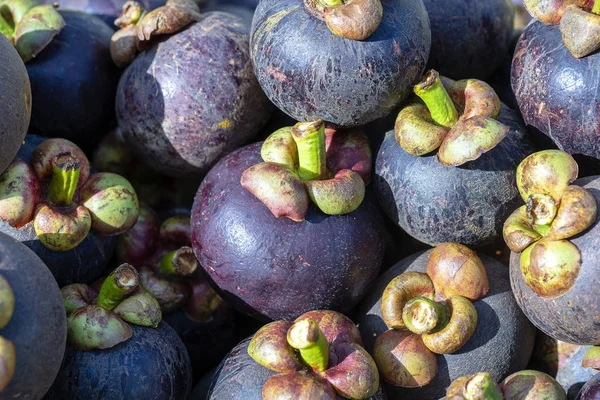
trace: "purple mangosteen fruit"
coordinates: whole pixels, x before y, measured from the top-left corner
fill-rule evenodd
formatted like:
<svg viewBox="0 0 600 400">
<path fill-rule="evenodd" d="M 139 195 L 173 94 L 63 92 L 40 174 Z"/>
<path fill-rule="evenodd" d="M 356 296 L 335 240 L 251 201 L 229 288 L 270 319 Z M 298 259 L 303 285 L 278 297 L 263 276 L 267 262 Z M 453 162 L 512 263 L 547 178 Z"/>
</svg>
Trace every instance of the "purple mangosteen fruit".
<svg viewBox="0 0 600 400">
<path fill-rule="evenodd" d="M 600 374 L 596 374 L 583 386 L 577 397 L 577 400 L 596 400 L 600 399 Z"/>
<path fill-rule="evenodd" d="M 207 175 L 197 193 L 192 213 L 192 246 L 205 272 L 224 299 L 240 311 L 263 320 L 292 319 L 311 309 L 331 309 L 347 312 L 358 303 L 378 274 L 383 257 L 384 245 L 381 219 L 372 197 L 365 187 L 371 175 L 371 154 L 366 136 L 359 130 L 339 131 L 325 130 L 322 120 L 279 129 L 263 142 L 247 146 L 225 157 Z"/>
<path fill-rule="evenodd" d="M 344 315 L 333 311 L 317 310 L 307 312 L 292 322 L 284 321 L 275 321 L 264 326 L 253 335 L 236 346 L 221 363 L 214 374 L 207 398 L 211 400 L 223 399 L 234 400 L 269 400 L 299 398 L 330 400 L 356 399 L 361 400 L 382 400 L 387 398 L 380 387 L 379 375 L 375 363 L 369 354 L 364 350 L 360 334 L 352 321 Z"/>
<path fill-rule="evenodd" d="M 99 291 L 85 284 L 72 284 L 62 288 L 61 292 L 67 317 L 67 350 L 58 376 L 47 395 L 47 399 L 79 399 L 104 398 L 113 400 L 128 399 L 185 399 L 191 390 L 191 364 L 185 348 L 178 336 L 162 319 L 159 302 L 148 292 L 139 286 L 139 275 L 136 269 L 128 264 L 123 264 L 110 273 L 102 283 Z"/>
<path fill-rule="evenodd" d="M 34 251 L 50 269 L 60 286 L 79 281 L 90 283 L 102 274 L 117 243 L 113 236 L 124 233 L 134 225 L 138 216 L 138 201 L 136 193 L 127 180 L 119 175 L 108 173 L 92 173 L 87 157 L 79 147 L 65 139 L 43 139 L 29 134 L 26 138 L 26 144 L 0 178 L 0 231 L 13 237 Z"/>
<path fill-rule="evenodd" d="M 67 331 L 67 325 L 59 289 L 50 272 L 44 264 L 31 250 L 7 235 L 0 233 L 0 362 L 2 369 L 0 376 L 0 399 L 40 399 L 47 392 L 58 373 L 65 350 Z"/>
<path fill-rule="evenodd" d="M 120 67 L 128 66 L 120 80 L 117 96 L 117 120 L 123 136 L 129 147 L 144 162 L 159 172 L 174 177 L 202 175 L 224 155 L 252 139 L 268 121 L 272 106 L 260 88 L 253 72 L 250 60 L 247 27 L 237 16 L 219 12 L 200 14 L 197 5 L 192 0 L 172 0 L 165 5 L 147 13 L 139 3 L 129 2 L 117 23 L 121 28 L 113 37 L 111 47 L 113 59 Z"/>
<path fill-rule="evenodd" d="M 465 246 L 455 243 L 444 243 L 431 250 L 408 257 L 387 271 L 379 278 L 372 291 L 359 307 L 357 321 L 367 350 L 373 355 L 383 379 L 386 393 L 392 398 L 437 399 L 442 398 L 451 382 L 462 376 L 486 370 L 498 381 L 525 367 L 530 357 L 536 331 L 519 309 L 512 295 L 506 266 L 487 256 L 479 255 Z"/>
<path fill-rule="evenodd" d="M 511 250 L 510 271 L 512 288 L 517 302 L 527 316 L 536 327 L 555 339 L 581 345 L 591 345 L 600 344 L 600 325 L 597 317 L 600 313 L 600 301 L 597 287 L 600 283 L 598 271 L 598 251 L 600 240 L 600 227 L 597 223 L 597 205 L 600 200 L 600 179 L 596 176 L 578 180 L 578 165 L 568 153 L 558 150 L 546 150 L 530 155 L 522 161 L 517 170 L 516 180 L 522 200 L 527 203 L 516 209 L 506 221 L 503 230 L 505 241 Z"/>
<path fill-rule="evenodd" d="M 572 154 L 580 154 L 600 159 L 600 128 L 597 122 L 600 117 L 600 87 L 594 77 L 600 66 L 600 55 L 597 51 L 600 45 L 600 2 L 592 0 L 545 0 L 541 1 L 527 0 L 524 3 L 531 15 L 538 19 L 527 26 L 520 38 L 515 51 L 512 67 L 511 82 L 520 110 L 526 123 L 551 138 L 560 149 Z"/>
<path fill-rule="evenodd" d="M 195 382 L 209 368 L 217 364 L 237 342 L 233 311 L 212 288 L 200 274 L 199 264 L 191 248 L 190 212 L 186 210 L 169 212 L 167 218 L 161 218 L 148 206 L 141 204 L 139 218 L 131 230 L 119 238 L 116 253 L 118 263 L 126 262 L 137 265 L 140 273 L 140 285 L 157 299 L 160 305 L 164 320 L 176 331 L 184 343 L 190 356 Z"/>
<path fill-rule="evenodd" d="M 255 11 L 250 42 L 251 54 L 255 72 L 261 86 L 271 101 L 280 109 L 298 121 L 312 121 L 320 118 L 339 126 L 354 126 L 363 125 L 389 114 L 397 105 L 409 95 L 410 88 L 423 73 L 429 54 L 431 39 L 429 22 L 424 5 L 420 0 L 393 1 L 389 0 L 262 0 Z"/>
<path fill-rule="evenodd" d="M 434 0 L 424 0 L 431 24 L 431 31 L 432 43 L 428 66 L 453 79 L 473 78 L 486 79 L 491 76 L 503 61 L 511 43 L 514 19 L 514 7 L 508 0 L 453 0 L 446 2 L 442 2 Z"/>
<path fill-rule="evenodd" d="M 31 114 L 31 89 L 27 71 L 19 55 L 8 40 L 0 35 L 0 53 L 2 57 L 0 64 L 0 115 L 2 122 L 0 129 L 0 141 L 2 145 L 0 149 L 0 174 L 4 171 L 15 156 L 27 132 Z"/>
<path fill-rule="evenodd" d="M 74 142 L 88 152 L 115 121 L 114 104 L 119 72 L 110 60 L 110 38 L 113 32 L 105 23 L 98 18 L 79 11 L 55 10 L 56 4 L 41 4 L 37 1 L 21 0 L 6 0 L 0 3 L 0 25 L 7 27 L 1 31 L 13 44 L 25 63 L 31 84 L 32 106 L 30 132 L 46 136 L 65 138 Z"/>
<path fill-rule="evenodd" d="M 394 131 L 387 133 L 378 152 L 375 170 L 375 184 L 380 205 L 389 218 L 413 237 L 430 245 L 451 241 L 473 246 L 480 246 L 500 239 L 503 222 L 520 199 L 515 184 L 515 168 L 522 159 L 533 151 L 525 130 L 518 115 L 502 104 L 493 89 L 482 81 L 472 79 L 453 81 L 439 76 L 433 69 L 427 73 L 421 83 L 415 86 L 414 91 L 423 101 L 415 100 L 403 108 L 397 116 Z"/>
</svg>

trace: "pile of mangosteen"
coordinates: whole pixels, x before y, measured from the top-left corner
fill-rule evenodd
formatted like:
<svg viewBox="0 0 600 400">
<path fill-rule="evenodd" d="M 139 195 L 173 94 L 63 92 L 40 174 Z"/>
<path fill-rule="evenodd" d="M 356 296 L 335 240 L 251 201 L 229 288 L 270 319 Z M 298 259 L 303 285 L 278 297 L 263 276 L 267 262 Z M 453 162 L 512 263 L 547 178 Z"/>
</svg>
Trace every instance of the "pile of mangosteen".
<svg viewBox="0 0 600 400">
<path fill-rule="evenodd" d="M 600 400 L 600 91 L 600 0 L 0 0 L 0 400 L 126 400 Z"/>
</svg>

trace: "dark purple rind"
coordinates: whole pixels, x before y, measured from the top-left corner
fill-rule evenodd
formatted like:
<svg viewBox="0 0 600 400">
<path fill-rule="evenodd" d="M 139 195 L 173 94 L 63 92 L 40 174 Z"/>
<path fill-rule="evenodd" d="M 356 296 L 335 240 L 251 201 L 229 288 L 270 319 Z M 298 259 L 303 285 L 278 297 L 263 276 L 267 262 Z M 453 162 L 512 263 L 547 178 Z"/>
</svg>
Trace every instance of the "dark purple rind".
<svg viewBox="0 0 600 400">
<path fill-rule="evenodd" d="M 219 11 L 229 13 L 237 16 L 243 21 L 247 28 L 247 33 L 250 34 L 251 27 L 254 13 L 254 9 L 242 5 L 234 4 L 230 4 L 222 2 L 214 2 L 203 8 L 200 10 L 203 12 Z"/>
<path fill-rule="evenodd" d="M 27 71 L 19 55 L 11 44 L 4 36 L 0 35 L 0 75 L 0 144 L 0 174 L 3 173 L 15 156 L 27 131 L 30 119 L 31 105 L 31 89 Z"/>
<path fill-rule="evenodd" d="M 383 258 L 384 246 L 381 218 L 372 197 L 367 195 L 361 206 L 350 214 L 339 216 L 326 216 L 311 205 L 304 222 L 295 222 L 284 217 L 278 219 L 255 197 L 240 185 L 240 177 L 245 169 L 261 161 L 260 152 L 261 142 L 240 149 L 221 160 L 207 175 L 197 193 L 192 213 L 192 243 L 196 254 L 207 275 L 223 298 L 239 310 L 262 320 L 294 319 L 306 311 L 317 309 L 331 309 L 344 312 L 349 310 L 359 302 L 377 276 Z"/>
<path fill-rule="evenodd" d="M 582 388 L 577 397 L 577 400 L 600 400 L 600 374 L 597 374 L 587 382 Z"/>
<path fill-rule="evenodd" d="M 476 160 L 457 167 L 446 167 L 440 164 L 435 153 L 420 157 L 409 155 L 398 144 L 392 131 L 387 133 L 377 155 L 374 180 L 380 205 L 389 218 L 405 230 L 408 234 L 425 243 L 435 245 L 448 241 L 461 243 L 470 246 L 479 246 L 501 240 L 503 222 L 522 202 L 515 183 L 515 172 L 518 165 L 526 156 L 534 151 L 522 122 L 515 112 L 503 105 L 499 121 L 511 128 L 507 136 L 493 149 Z"/>
<path fill-rule="evenodd" d="M 500 381 L 510 374 L 523 369 L 527 364 L 533 348 L 536 331 L 519 309 L 511 293 L 507 267 L 492 258 L 478 253 L 485 266 L 491 288 L 485 298 L 474 303 L 478 316 L 477 330 L 467 344 L 455 353 L 438 356 L 438 374 L 429 384 L 421 388 L 408 389 L 385 384 L 385 390 L 392 399 L 438 399 L 444 397 L 447 387 L 457 378 L 483 371 L 490 372 L 496 381 Z M 415 254 L 403 260 L 382 275 L 375 284 L 372 291 L 358 307 L 357 322 L 367 350 L 372 353 L 374 343 L 379 335 L 389 329 L 381 317 L 381 296 L 388 283 L 397 276 L 406 271 L 425 272 L 430 251 Z"/>
<path fill-rule="evenodd" d="M 124 73 L 119 85 L 117 96 L 117 116 L 123 136 L 130 147 L 146 164 L 160 172 L 171 176 L 202 175 L 224 155 L 252 139 L 268 121 L 272 107 L 255 78 L 249 56 L 247 27 L 238 17 L 220 12 L 205 13 L 202 20 L 189 26 L 184 30 L 162 41 L 147 51 L 140 54 Z"/>
<path fill-rule="evenodd" d="M 551 138 L 561 150 L 574 154 L 580 154 L 600 158 L 600 91 L 600 76 L 597 72 L 600 68 L 600 53 L 597 52 L 578 60 L 565 48 L 558 26 L 548 26 L 536 20 L 526 27 L 517 45 L 512 65 L 511 84 L 525 122 L 539 130 Z"/>
<path fill-rule="evenodd" d="M 31 122 L 29 132 L 45 136 L 65 138 L 72 141 L 89 153 L 115 122 L 114 104 L 117 85 L 120 73 L 112 61 L 110 54 L 110 41 L 113 31 L 100 19 L 82 12 L 65 10 L 60 12 L 67 25 L 40 54 L 26 64 L 31 84 L 33 101 Z"/>
<path fill-rule="evenodd" d="M 301 121 L 312 121 L 320 118 L 341 126 L 355 126 L 364 124 L 386 115 L 412 92 L 412 85 L 418 82 L 424 70 L 430 47 L 430 26 L 425 8 L 420 0 L 383 0 L 383 19 L 377 31 L 365 41 L 356 41 L 340 38 L 331 33 L 324 22 L 310 15 L 303 5 L 303 0 L 261 0 L 255 12 L 251 37 L 251 52 L 255 71 L 263 89 L 271 101 L 280 109 L 295 119 Z"/>
<path fill-rule="evenodd" d="M 16 370 L 10 383 L 0 394 L 0 399 L 40 399 L 47 392 L 58 373 L 64 353 L 67 334 L 66 315 L 59 289 L 48 269 L 34 253 L 7 235 L 0 234 L 0 275 L 8 281 L 15 295 L 15 311 L 7 326 L 0 330 L 0 335 L 13 342 L 16 348 Z"/>
<path fill-rule="evenodd" d="M 207 400 L 262 400 L 262 388 L 269 378 L 277 374 L 277 373 L 266 368 L 255 362 L 248 354 L 248 345 L 251 339 L 251 337 L 244 340 L 231 350 L 216 369 L 208 393 Z M 374 396 L 364 400 L 384 400 L 388 399 L 381 385 L 378 391 Z M 344 400 L 342 397 L 338 396 L 338 400 Z"/>
<path fill-rule="evenodd" d="M 579 274 L 573 287 L 562 296 L 555 299 L 544 299 L 536 295 L 524 282 L 520 267 L 520 254 L 511 253 L 510 272 L 512 288 L 519 306 L 535 326 L 548 335 L 558 340 L 581 345 L 595 345 L 600 344 L 600 292 L 598 288 L 600 284 L 600 225 L 597 220 L 588 231 L 569 240 L 581 251 L 582 263 Z M 600 177 L 596 176 L 578 180 L 574 183 L 589 190 L 600 205 Z"/>
<path fill-rule="evenodd" d="M 121 14 L 123 10 L 123 6 L 127 0 L 60 0 L 60 10 L 70 10 L 81 11 L 95 16 L 101 19 L 109 26 L 114 29 L 118 28 L 114 24 L 114 22 Z M 148 0 L 135 0 L 141 3 L 144 8 L 149 9 L 150 6 Z M 53 4 L 56 0 L 44 0 L 43 3 L 48 4 Z"/>
<path fill-rule="evenodd" d="M 514 8 L 511 3 L 505 0 L 452 0 L 448 1 L 430 0 L 423 0 L 428 12 L 431 25 L 432 39 L 431 51 L 428 63 L 428 68 L 436 69 L 440 74 L 457 80 L 469 78 L 486 79 L 494 73 L 507 54 L 512 37 L 514 18 Z"/>
<path fill-rule="evenodd" d="M 120 400 L 143 399 L 186 399 L 191 390 L 192 380 L 190 360 L 183 344 L 173 329 L 163 322 L 156 329 L 132 325 L 133 337 L 127 341 L 107 350 L 79 351 L 67 346 L 62 367 L 55 381 L 47 395 L 47 400 L 80 400 L 101 399 Z"/>
<path fill-rule="evenodd" d="M 73 283 L 91 283 L 101 276 L 111 258 L 117 243 L 117 236 L 101 236 L 91 232 L 87 236 L 78 246 L 71 250 L 64 252 L 57 252 L 49 249 L 42 244 L 36 235 L 32 221 L 17 230 L 4 221 L 0 221 L 0 232 L 8 234 L 28 247 L 41 258 L 53 275 L 60 287 Z M 33 152 L 47 138 L 30 134 L 25 137 L 25 143 L 19 150 L 17 156 L 30 163 Z"/>
</svg>

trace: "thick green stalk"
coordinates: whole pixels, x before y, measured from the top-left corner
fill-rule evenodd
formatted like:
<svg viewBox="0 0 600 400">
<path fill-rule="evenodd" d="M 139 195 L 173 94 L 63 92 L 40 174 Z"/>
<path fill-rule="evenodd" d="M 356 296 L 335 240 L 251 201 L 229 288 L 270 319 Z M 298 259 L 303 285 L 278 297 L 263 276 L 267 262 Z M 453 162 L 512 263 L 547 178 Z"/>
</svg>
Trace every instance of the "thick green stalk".
<svg viewBox="0 0 600 400">
<path fill-rule="evenodd" d="M 126 293 L 131 290 L 137 287 L 139 282 L 138 273 L 134 267 L 128 264 L 122 264 L 109 275 L 104 281 L 100 290 L 96 304 L 97 305 L 108 310 L 112 310 L 123 300 Z"/>
<path fill-rule="evenodd" d="M 79 163 L 71 154 L 56 157 L 53 162 L 53 173 L 52 180 L 49 187 L 48 196 L 51 202 L 56 205 L 63 206 L 67 206 L 71 204 L 79 181 L 80 171 L 81 168 Z"/>
<path fill-rule="evenodd" d="M 414 92 L 423 100 L 431 114 L 432 119 L 436 124 L 449 129 L 458 121 L 458 114 L 454 104 L 443 85 L 439 77 L 439 73 L 434 70 L 429 70 L 421 82 L 414 87 Z"/>
<path fill-rule="evenodd" d="M 324 122 L 321 120 L 313 122 L 301 122 L 296 124 L 292 130 L 292 136 L 296 144 L 298 150 L 299 166 L 298 173 L 301 179 L 306 181 L 323 179 L 326 174 L 326 152 L 325 143 Z"/>
<path fill-rule="evenodd" d="M 0 15 L 0 33 L 1 33 L 12 43 L 13 40 L 14 30 L 2 15 Z"/>
<path fill-rule="evenodd" d="M 600 15 L 600 0 L 595 0 L 592 10 L 592 13 L 599 15 Z"/>
<path fill-rule="evenodd" d="M 414 333 L 419 334 L 434 332 L 443 328 L 447 323 L 449 319 L 449 312 L 444 306 L 426 297 L 416 297 L 407 302 L 404 307 L 402 317 L 407 329 Z"/>
<path fill-rule="evenodd" d="M 329 360 L 329 345 L 323 333 L 314 320 L 309 318 L 297 322 L 292 325 L 288 331 L 287 336 L 287 340 L 290 346 L 298 350 L 303 361 L 315 371 L 322 372 L 328 368 Z"/>
<path fill-rule="evenodd" d="M 184 246 L 179 249 L 168 253 L 163 257 L 159 265 L 159 271 L 163 274 L 169 276 L 188 276 L 194 273 L 198 266 L 198 262 L 193 251 L 193 249 L 187 246 Z"/>
</svg>

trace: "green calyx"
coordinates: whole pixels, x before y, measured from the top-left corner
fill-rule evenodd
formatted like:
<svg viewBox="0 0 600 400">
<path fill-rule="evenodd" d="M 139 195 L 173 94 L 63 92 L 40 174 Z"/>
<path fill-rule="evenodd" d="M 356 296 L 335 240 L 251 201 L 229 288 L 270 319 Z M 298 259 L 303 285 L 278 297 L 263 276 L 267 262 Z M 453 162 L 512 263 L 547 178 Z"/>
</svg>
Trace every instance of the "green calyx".
<svg viewBox="0 0 600 400">
<path fill-rule="evenodd" d="M 123 300 L 126 293 L 138 287 L 139 281 L 137 269 L 128 264 L 123 264 L 113 271 L 111 273 L 104 281 L 100 290 L 96 304 L 101 307 L 110 310 L 114 309 Z"/>
<path fill-rule="evenodd" d="M 25 63 L 39 54 L 60 32 L 65 27 L 65 22 L 61 15 L 57 12 L 54 5 L 42 4 L 36 0 L 5 0 L 0 2 L 0 32 L 11 41 Z"/>
<path fill-rule="evenodd" d="M 407 329 L 416 334 L 420 334 L 434 332 L 441 330 L 447 323 L 449 319 L 449 313 L 446 307 L 426 297 L 417 297 L 408 301 L 404 307 L 402 317 Z"/>
<path fill-rule="evenodd" d="M 333 167 L 334 171 L 328 171 L 326 156 L 328 152 L 327 145 L 331 140 L 326 139 L 324 122 L 319 120 L 314 122 L 298 123 L 293 127 L 281 128 L 266 139 L 261 149 L 261 156 L 264 161 L 249 168 L 242 174 L 241 185 L 259 199 L 278 218 L 284 216 L 298 222 L 304 220 L 310 200 L 324 213 L 330 215 L 341 215 L 349 213 L 358 208 L 364 199 L 365 187 L 365 178 L 347 166 Z M 347 152 L 357 166 L 362 162 L 370 162 L 370 151 L 365 151 L 364 147 L 368 145 L 367 141 L 357 140 L 361 134 L 346 135 L 339 133 L 340 143 L 332 155 L 337 161 L 344 156 L 335 152 Z"/>
<path fill-rule="evenodd" d="M 169 252 L 160 260 L 159 269 L 160 273 L 167 276 L 190 276 L 195 272 L 199 264 L 194 253 L 192 247 L 184 246 L 179 249 Z"/>
<path fill-rule="evenodd" d="M 421 98 L 426 105 L 430 113 L 432 119 L 434 123 L 442 127 L 449 129 L 458 121 L 458 114 L 455 106 L 448 93 L 444 87 L 439 77 L 439 73 L 434 70 L 429 70 L 426 74 L 423 80 L 414 87 L 415 94 Z"/>
<path fill-rule="evenodd" d="M 15 306 L 15 297 L 12 288 L 6 279 L 0 275 L 0 329 L 4 328 L 10 321 L 13 315 Z"/>
<path fill-rule="evenodd" d="M 344 1 L 342 0 L 318 0 L 318 3 L 323 7 L 336 7 L 344 4 Z"/>
<path fill-rule="evenodd" d="M 156 328 L 160 323 L 162 319 L 162 313 L 158 301 L 153 297 L 151 293 L 145 291 L 141 291 L 125 299 L 115 307 L 113 311 L 125 321 L 135 325 Z"/>
<path fill-rule="evenodd" d="M 315 371 L 322 372 L 328 368 L 329 360 L 329 345 L 323 333 L 314 320 L 308 318 L 295 323 L 288 329 L 287 338 L 288 344 L 293 348 L 298 350 L 301 358 L 309 367 Z"/>
<path fill-rule="evenodd" d="M 48 198 L 55 206 L 68 206 L 72 204 L 73 198 L 78 185 L 80 174 L 80 165 L 76 159 L 69 154 L 56 157 L 53 162 L 53 172 L 52 179 L 48 191 Z"/>
<path fill-rule="evenodd" d="M 1 336 L 0 337 L 0 393 L 9 384 L 13 377 L 16 366 L 16 350 L 14 344 L 10 341 Z M 14 313 L 15 303 L 15 296 L 11 286 L 5 278 L 0 274 L 0 329 L 6 327 L 10 321 Z"/>
<path fill-rule="evenodd" d="M 587 368 L 592 368 L 600 371 L 600 346 L 591 346 L 587 351 L 582 361 L 582 367 Z"/>
<path fill-rule="evenodd" d="M 450 400 L 503 400 L 504 398 L 501 389 L 488 372 L 480 372 L 473 375 L 461 377 L 454 381 L 447 390 L 446 398 Z"/>
<path fill-rule="evenodd" d="M 591 12 L 595 14 L 600 15 L 600 0 L 595 0 L 594 3 L 593 7 L 591 11 Z"/>
</svg>

